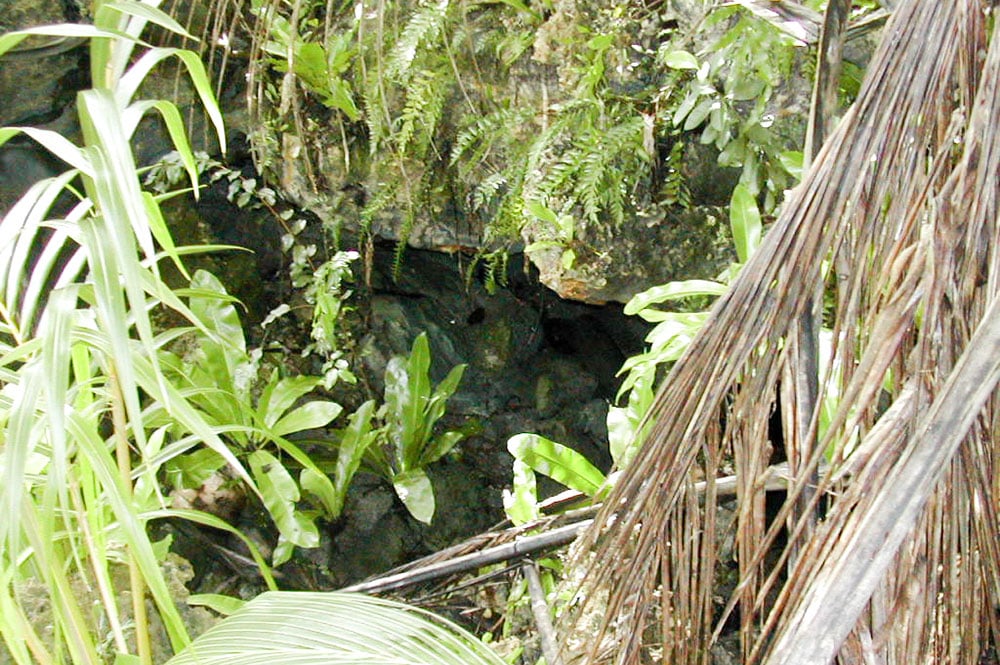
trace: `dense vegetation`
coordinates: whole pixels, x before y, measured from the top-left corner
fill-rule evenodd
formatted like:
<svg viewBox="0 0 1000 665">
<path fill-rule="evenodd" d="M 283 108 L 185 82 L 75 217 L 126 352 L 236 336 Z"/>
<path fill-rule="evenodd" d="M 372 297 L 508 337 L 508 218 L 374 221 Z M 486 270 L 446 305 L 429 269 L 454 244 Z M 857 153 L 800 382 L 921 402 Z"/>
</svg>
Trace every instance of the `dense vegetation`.
<svg viewBox="0 0 1000 665">
<path fill-rule="evenodd" d="M 414 608 L 351 595 L 278 593 L 273 570 L 318 541 L 318 525 L 338 517 L 359 470 L 384 477 L 414 519 L 429 523 L 438 507 L 428 471 L 464 436 L 439 424 L 466 368 L 458 364 L 435 386 L 426 336 L 386 365 L 383 393 L 348 409 L 331 399 L 330 388 L 353 381 L 344 322 L 356 268 L 367 279 L 372 237 L 386 229 L 397 241 L 397 271 L 414 227 L 444 213 L 475 228 L 474 254 L 489 289 L 502 285 L 508 255 L 521 243 L 528 256 L 554 251 L 564 271 L 598 266 L 621 225 L 696 205 L 685 170 L 689 151 L 708 145 L 720 166 L 740 169 L 727 209 L 738 261 L 717 280 L 680 280 L 636 294 L 625 309 L 655 324 L 646 352 L 629 360 L 608 419 L 609 447 L 619 473 L 605 475 L 564 444 L 528 432 L 510 439 L 513 485 L 503 502 L 514 524 L 532 524 L 546 510 L 536 494 L 535 474 L 547 475 L 604 506 L 573 557 L 544 571 L 563 648 L 592 662 L 710 663 L 722 639 L 734 639 L 743 662 L 980 662 L 996 642 L 1000 563 L 996 484 L 997 248 L 1000 47 L 984 2 L 914 0 L 897 9 L 865 82 L 840 55 L 851 29 L 870 19 L 876 2 L 806 2 L 789 16 L 759 3 L 681 3 L 687 10 L 625 4 L 392 2 L 336 8 L 328 2 L 213 3 L 203 36 L 230 45 L 205 57 L 248 56 L 255 165 L 288 198 L 302 197 L 291 167 L 302 168 L 308 190 L 334 200 L 322 225 L 332 251 L 322 257 L 300 239 L 303 223 L 272 188 L 192 151 L 175 103 L 140 99 L 143 81 L 162 61 L 177 60 L 223 150 L 224 124 L 201 58 L 193 51 L 143 43 L 146 25 L 189 39 L 187 29 L 151 2 L 94 2 L 91 25 L 53 26 L 35 32 L 90 40 L 91 87 L 76 97 L 82 143 L 34 128 L 0 129 L 0 144 L 22 132 L 66 162 L 70 171 L 33 186 L 0 222 L 0 420 L 3 424 L 0 631 L 14 662 L 229 662 L 252 657 L 286 660 L 305 642 L 331 662 L 501 662 L 499 656 L 460 628 Z M 308 354 L 320 358 L 320 376 L 298 375 L 249 347 L 236 303 L 216 276 L 185 267 L 186 256 L 223 248 L 177 246 L 160 204 L 223 177 L 236 204 L 268 206 L 284 225 L 293 281 L 311 310 Z M 183 519 L 232 533 L 243 541 L 270 592 L 250 602 L 207 594 L 194 599 L 232 617 L 193 643 L 185 591 L 171 583 L 171 537 L 155 540 L 152 523 Z M 265 508 L 279 535 L 266 557 L 246 534 L 183 499 L 209 483 L 238 487 Z M 153 110 L 167 128 L 177 152 L 152 170 L 138 165 L 130 144 Z M 817 78 L 805 123 L 783 123 L 778 94 L 804 73 Z M 296 435 L 325 427 L 333 440 L 321 461 Z M 338 246 L 344 227 L 369 240 L 357 253 Z M 0 57 L 28 34 L 0 36 Z M 711 313 L 678 310 L 718 296 Z M 733 525 L 716 523 L 734 493 Z M 511 591 L 506 612 L 524 611 Z"/>
</svg>

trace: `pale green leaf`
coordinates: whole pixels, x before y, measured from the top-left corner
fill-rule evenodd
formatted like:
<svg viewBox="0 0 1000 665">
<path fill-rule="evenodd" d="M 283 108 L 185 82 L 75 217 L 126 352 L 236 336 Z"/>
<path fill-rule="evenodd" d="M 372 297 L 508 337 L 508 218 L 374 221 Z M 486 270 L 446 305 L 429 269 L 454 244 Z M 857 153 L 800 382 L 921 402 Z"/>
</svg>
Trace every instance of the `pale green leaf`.
<svg viewBox="0 0 1000 665">
<path fill-rule="evenodd" d="M 419 521 L 429 525 L 435 512 L 435 503 L 432 485 L 430 479 L 422 469 L 416 468 L 396 474 L 392 480 L 393 486 L 397 495 L 412 516 Z"/>
<path fill-rule="evenodd" d="M 464 437 L 464 433 L 457 431 L 447 431 L 434 438 L 424 450 L 420 458 L 420 466 L 426 466 L 436 461 L 451 451 Z"/>
<path fill-rule="evenodd" d="M 676 281 L 652 287 L 632 297 L 624 307 L 624 313 L 628 315 L 637 315 L 652 305 L 678 299 L 696 296 L 718 296 L 724 294 L 727 289 L 725 285 L 713 281 L 696 279 L 692 280 Z"/>
<path fill-rule="evenodd" d="M 377 438 L 377 434 L 371 430 L 371 422 L 376 406 L 374 400 L 368 400 L 359 407 L 348 419 L 348 426 L 340 432 L 340 440 L 338 454 L 334 469 L 334 478 L 335 500 L 329 509 L 333 517 L 339 516 L 348 487 L 358 469 L 365 454 L 369 447 Z"/>
<path fill-rule="evenodd" d="M 513 486 L 511 490 L 503 490 L 502 497 L 505 513 L 514 525 L 521 525 L 539 518 L 542 514 L 539 508 L 535 474 L 530 467 L 521 460 L 515 459 L 513 465 Z"/>
<path fill-rule="evenodd" d="M 317 400 L 308 402 L 286 414 L 271 427 L 272 432 L 280 436 L 323 427 L 327 425 L 343 411 L 342 406 L 334 402 Z"/>
<path fill-rule="evenodd" d="M 321 381 L 321 377 L 303 376 L 292 376 L 274 380 L 277 375 L 277 369 L 272 377 L 273 384 L 268 392 L 262 395 L 257 409 L 266 428 L 273 428 L 281 418 L 298 400 L 312 391 Z"/>
<path fill-rule="evenodd" d="M 779 154 L 779 160 L 782 165 L 796 181 L 801 181 L 803 173 L 803 153 L 800 151 L 784 151 Z"/>
<path fill-rule="evenodd" d="M 542 203 L 536 200 L 529 200 L 524 203 L 525 210 L 534 216 L 558 229 L 558 218 L 555 212 Z"/>
<path fill-rule="evenodd" d="M 745 184 L 739 183 L 733 193 L 730 205 L 730 221 L 738 258 L 741 263 L 745 263 L 759 245 L 762 233 L 761 217 L 755 199 Z"/>
<path fill-rule="evenodd" d="M 238 598 L 221 594 L 210 593 L 190 594 L 186 601 L 189 606 L 203 606 L 225 616 L 231 615 L 244 606 L 248 601 Z"/>
<path fill-rule="evenodd" d="M 250 454 L 248 458 L 252 474 L 260 490 L 264 504 L 282 535 L 288 542 L 304 548 L 315 547 L 319 542 L 319 534 L 314 523 L 304 517 L 296 508 L 296 503 L 300 497 L 299 489 L 294 479 L 280 461 L 268 452 L 259 450 Z"/>
<path fill-rule="evenodd" d="M 335 487 L 330 478 L 316 467 L 302 469 L 299 475 L 299 483 L 303 491 L 307 492 L 318 499 L 330 517 L 338 517 L 342 506 L 342 497 L 338 498 Z"/>
<path fill-rule="evenodd" d="M 665 66 L 675 69 L 685 69 L 694 70 L 698 69 L 699 64 L 695 56 L 688 52 L 683 50 L 672 50 L 663 54 L 661 59 Z"/>
<path fill-rule="evenodd" d="M 191 647 L 168 661 L 166 665 L 275 665 L 438 665 L 503 665 L 504 661 L 475 637 L 456 625 L 424 610 L 392 601 L 338 592 L 268 592 L 254 599 L 199 637 Z"/>
<path fill-rule="evenodd" d="M 516 459 L 520 460 L 537 473 L 544 475 L 588 496 L 592 496 L 600 489 L 605 479 L 604 474 L 590 463 L 583 455 L 566 446 L 532 433 L 522 433 L 508 439 L 507 449 Z"/>
<path fill-rule="evenodd" d="M 686 119 L 683 127 L 685 131 L 690 131 L 696 128 L 702 124 L 708 116 L 710 112 L 718 102 L 711 97 L 706 97 L 699 102 L 691 111 Z"/>
</svg>

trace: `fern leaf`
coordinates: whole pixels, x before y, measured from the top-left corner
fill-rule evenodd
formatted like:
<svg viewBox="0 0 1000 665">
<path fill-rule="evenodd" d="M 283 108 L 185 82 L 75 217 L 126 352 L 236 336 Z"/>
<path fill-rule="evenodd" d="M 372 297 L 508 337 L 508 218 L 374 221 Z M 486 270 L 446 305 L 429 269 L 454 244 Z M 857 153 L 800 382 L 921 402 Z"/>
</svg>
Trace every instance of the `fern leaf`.
<svg viewBox="0 0 1000 665">
<path fill-rule="evenodd" d="M 414 75 L 409 86 L 405 105 L 398 121 L 399 129 L 395 137 L 397 147 L 400 154 L 405 155 L 408 151 L 417 158 L 422 158 L 433 136 L 434 130 L 441 116 L 447 86 L 443 85 L 443 77 L 441 73 L 430 70 L 422 69 Z M 412 141 L 412 150 L 408 150 Z"/>
<path fill-rule="evenodd" d="M 404 85 L 409 81 L 412 66 L 416 58 L 420 46 L 433 44 L 442 33 L 445 20 L 447 16 L 448 0 L 438 0 L 421 6 L 413 15 L 403 30 L 395 45 L 387 66 L 387 74 L 395 80 Z"/>
</svg>

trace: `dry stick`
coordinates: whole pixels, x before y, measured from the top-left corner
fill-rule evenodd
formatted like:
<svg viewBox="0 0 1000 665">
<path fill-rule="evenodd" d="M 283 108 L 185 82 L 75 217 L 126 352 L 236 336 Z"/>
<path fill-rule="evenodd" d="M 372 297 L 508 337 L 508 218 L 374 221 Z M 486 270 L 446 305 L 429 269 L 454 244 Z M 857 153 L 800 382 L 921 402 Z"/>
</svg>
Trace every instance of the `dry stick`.
<svg viewBox="0 0 1000 665">
<path fill-rule="evenodd" d="M 790 387 L 782 392 L 782 409 L 786 431 L 786 452 L 792 469 L 799 474 L 807 464 L 817 444 L 817 431 L 819 412 L 819 384 L 820 376 L 819 337 L 822 324 L 823 278 L 817 271 L 815 293 L 792 326 L 789 335 L 789 359 L 785 371 Z M 819 38 L 816 77 L 812 94 L 806 140 L 804 169 L 808 169 L 825 141 L 835 128 L 835 116 L 839 98 L 838 92 L 842 63 L 842 55 L 850 9 L 850 0 L 831 0 L 825 11 Z M 806 489 L 798 498 L 793 520 L 804 517 L 814 524 L 818 519 L 818 514 L 808 515 L 807 508 L 811 502 L 812 492 Z M 797 557 L 799 542 L 792 542 L 792 563 Z M 814 471 L 809 480 L 810 485 L 816 484 L 818 477 Z M 829 371 L 824 381 L 829 381 L 832 376 Z M 807 527 L 804 536 L 811 532 L 811 527 Z"/>
<path fill-rule="evenodd" d="M 531 607 L 541 643 L 542 649 L 547 665 L 562 665 L 562 660 L 559 654 L 556 637 L 538 570 L 536 562 L 528 560 L 524 562 L 521 568 L 526 580 L 531 600 Z"/>
<path fill-rule="evenodd" d="M 524 537 L 514 542 L 489 548 L 485 550 L 434 563 L 414 570 L 387 576 L 345 587 L 341 591 L 350 592 L 379 593 L 413 585 L 472 570 L 489 565 L 521 557 L 536 552 L 565 545 L 572 542 L 580 532 L 592 523 L 592 518 L 571 524 L 537 535 Z"/>
<path fill-rule="evenodd" d="M 497 563 L 519 558 L 544 550 L 561 547 L 573 542 L 579 534 L 593 523 L 593 518 L 578 521 L 539 534 L 520 537 L 516 541 L 419 567 L 399 573 L 391 574 L 344 587 L 341 592 L 382 593 L 466 572 Z M 787 463 L 782 463 L 768 468 L 764 486 L 768 490 L 784 490 L 788 488 L 789 476 Z M 716 493 L 720 496 L 736 494 L 737 476 L 728 476 L 715 480 Z M 707 485 L 706 481 L 695 483 L 695 492 L 703 494 Z"/>
</svg>

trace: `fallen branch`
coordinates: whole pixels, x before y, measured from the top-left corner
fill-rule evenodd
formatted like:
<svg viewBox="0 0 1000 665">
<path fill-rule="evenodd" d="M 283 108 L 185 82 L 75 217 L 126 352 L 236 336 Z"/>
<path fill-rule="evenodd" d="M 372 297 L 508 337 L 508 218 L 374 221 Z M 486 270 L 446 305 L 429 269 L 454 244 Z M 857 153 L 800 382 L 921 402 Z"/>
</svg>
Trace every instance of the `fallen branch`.
<svg viewBox="0 0 1000 665">
<path fill-rule="evenodd" d="M 596 505 L 561 516 L 552 516 L 537 522 L 498 532 L 491 539 L 488 534 L 474 537 L 476 547 L 485 540 L 495 541 L 514 538 L 513 542 L 508 542 L 469 553 L 441 559 L 443 552 L 428 556 L 429 563 L 415 562 L 396 572 L 345 587 L 341 591 L 378 594 L 466 572 L 497 563 L 519 559 L 527 555 L 568 545 L 593 522 L 592 516 L 600 506 Z M 766 475 L 761 478 L 767 491 L 786 490 L 789 480 L 787 463 L 770 466 Z M 736 495 L 737 476 L 728 476 L 714 479 L 717 496 Z M 588 499 L 584 494 L 569 492 L 560 495 L 560 504 Z M 694 483 L 694 491 L 700 495 L 704 493 L 707 481 Z M 547 527 L 557 519 L 572 519 L 570 523 L 553 528 Z M 454 552 L 469 549 L 467 542 L 448 549 Z M 525 535 L 529 530 L 548 529 L 540 533 Z"/>
</svg>

